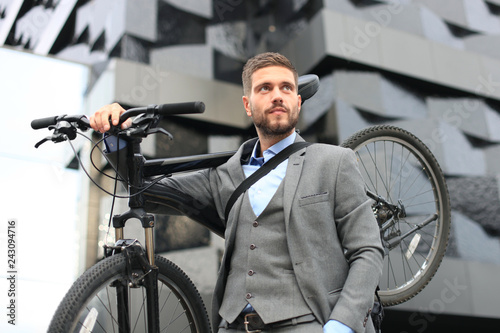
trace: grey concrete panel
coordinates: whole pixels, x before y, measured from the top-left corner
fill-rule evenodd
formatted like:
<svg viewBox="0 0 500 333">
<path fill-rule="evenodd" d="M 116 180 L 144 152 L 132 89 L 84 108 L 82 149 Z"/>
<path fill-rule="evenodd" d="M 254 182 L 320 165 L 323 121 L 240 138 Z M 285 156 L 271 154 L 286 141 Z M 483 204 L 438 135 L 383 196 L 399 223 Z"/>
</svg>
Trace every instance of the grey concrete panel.
<svg viewBox="0 0 500 333">
<path fill-rule="evenodd" d="M 421 37 L 412 35 L 391 29 L 387 29 L 381 35 L 381 42 L 379 46 L 381 54 L 381 64 L 384 68 L 407 75 L 425 80 L 436 77 L 435 66 L 432 51 L 432 42 Z"/>
<path fill-rule="evenodd" d="M 305 102 L 301 109 L 300 118 L 300 122 L 299 127 L 301 130 L 305 130 L 315 123 L 323 115 L 330 110 L 335 100 L 334 82 L 333 75 L 329 75 L 321 78 L 320 81 L 320 86 L 318 92 L 310 99 Z"/>
<path fill-rule="evenodd" d="M 46 9 L 41 5 L 29 9 L 27 13 L 17 20 L 15 24 L 15 38 L 18 44 L 29 49 L 33 49 L 39 42 L 42 39 L 44 32 L 49 25 L 51 19 L 55 19 L 53 9 Z"/>
<path fill-rule="evenodd" d="M 104 33 L 106 33 L 106 50 L 110 51 L 125 32 L 125 18 L 123 15 L 119 15 L 120 13 L 125 14 L 125 3 L 114 0 L 98 0 L 87 3 L 78 9 L 77 14 L 77 20 L 75 34 L 77 37 L 86 29 L 88 29 L 89 37 L 89 44 L 93 45 L 100 36 Z"/>
<path fill-rule="evenodd" d="M 424 101 L 414 93 L 398 85 L 398 83 L 383 77 L 381 77 L 380 83 L 381 93 L 383 101 L 383 106 L 387 117 L 397 117 L 413 119 L 424 118 L 427 116 L 426 107 Z"/>
<path fill-rule="evenodd" d="M 348 0 L 325 0 L 323 1 L 324 5 L 324 8 L 328 9 L 355 17 L 362 18 L 364 18 L 364 13 L 360 10 L 354 6 L 352 2 Z"/>
<path fill-rule="evenodd" d="M 336 90 L 336 95 L 355 106 L 383 117 L 392 118 L 426 118 L 426 107 L 423 101 L 410 92 L 400 87 L 395 83 L 383 77 L 380 73 L 373 72 L 336 71 L 334 75 Z"/>
<path fill-rule="evenodd" d="M 213 48 L 207 45 L 201 44 L 199 45 L 183 45 L 160 48 L 155 50 L 152 50 L 150 54 L 150 63 L 153 67 L 158 66 L 168 71 L 177 71 L 185 74 L 208 79 L 214 79 L 214 69 Z"/>
<path fill-rule="evenodd" d="M 213 10 L 211 1 L 199 0 L 161 0 L 172 5 L 173 6 L 196 15 L 209 19 L 213 18 Z"/>
<path fill-rule="evenodd" d="M 484 149 L 485 158 L 487 167 L 487 174 L 492 175 L 500 175 L 500 145 L 494 145 L 488 147 Z"/>
<path fill-rule="evenodd" d="M 311 21 L 311 26 L 303 31 L 299 37 L 289 43 L 285 49 L 287 54 L 295 61 L 296 66 L 301 73 L 310 71 L 313 66 L 329 56 L 338 57 L 394 72 L 407 76 L 492 98 L 500 98 L 500 90 L 497 83 L 500 82 L 500 60 L 467 51 L 461 51 L 443 44 L 430 41 L 415 35 L 378 25 L 375 21 L 364 21 L 331 10 L 323 9 Z M 487 83 L 485 87 L 483 81 Z"/>
<path fill-rule="evenodd" d="M 2 9 L 4 14 L 4 18 L 0 18 L 0 46 L 5 44 L 10 31 L 13 26 L 20 9 L 24 1 L 25 0 L 15 0 L 11 1 L 7 0 L 0 0 L 0 9 Z"/>
<path fill-rule="evenodd" d="M 337 119 L 338 142 L 341 143 L 357 131 L 370 126 L 368 122 L 364 120 L 356 109 L 341 99 L 337 99 L 335 105 L 335 111 Z"/>
<path fill-rule="evenodd" d="M 426 7 L 418 4 L 409 3 L 407 4 L 393 4 L 372 6 L 363 10 L 365 14 L 366 19 L 370 20 L 374 20 L 381 25 L 424 37 L 427 39 L 446 44 L 456 48 L 463 48 L 463 43 L 460 39 L 453 36 L 444 22 L 442 18 L 437 15 Z"/>
<path fill-rule="evenodd" d="M 455 37 L 450 31 L 448 27 L 443 20 L 439 19 L 437 15 L 426 7 L 421 7 L 421 15 L 424 33 L 425 38 L 438 42 L 442 43 L 457 49 L 463 49 L 464 45 L 463 41 L 459 38 Z"/>
<path fill-rule="evenodd" d="M 444 122 L 439 122 L 439 126 L 434 128 L 433 134 L 429 142 L 442 145 L 444 154 L 446 173 L 450 175 L 484 175 L 486 172 L 486 168 L 483 151 L 479 149 L 474 148 L 465 137 L 464 134 L 454 127 Z"/>
<path fill-rule="evenodd" d="M 423 4 L 447 21 L 472 30 L 488 33 L 500 33 L 500 22 L 496 16 L 492 15 L 484 1 L 452 0 L 443 0 L 439 1 L 429 0 L 413 0 L 416 2 Z"/>
<path fill-rule="evenodd" d="M 120 58 L 132 61 L 143 63 L 149 63 L 149 43 L 148 43 L 141 39 L 129 34 L 124 34 L 119 42 L 119 46 L 118 46 L 120 54 Z"/>
<path fill-rule="evenodd" d="M 500 47 L 499 49 L 500 41 L 500 35 L 472 35 L 467 37 L 463 39 L 466 49 L 471 51 L 476 52 L 490 56 L 496 58 L 500 58 Z"/>
<path fill-rule="evenodd" d="M 430 116 L 446 122 L 462 130 L 466 133 L 475 137 L 492 142 L 500 142 L 500 115 L 493 110 L 482 100 L 470 98 L 428 98 L 427 103 Z"/>
<path fill-rule="evenodd" d="M 236 59 L 245 60 L 247 59 L 246 49 L 244 43 L 245 37 L 247 33 L 247 25 L 243 22 L 226 22 L 220 24 L 208 26 L 206 29 L 206 34 L 207 44 L 225 55 Z"/>
<path fill-rule="evenodd" d="M 453 220 L 456 239 L 457 249 L 460 258 L 465 260 L 481 262 L 492 263 L 500 266 L 500 238 L 489 236 L 482 227 L 471 219 L 455 211 Z"/>
<path fill-rule="evenodd" d="M 242 138 L 239 136 L 233 136 L 213 135 L 208 136 L 208 153 L 212 153 L 228 151 L 236 151 L 242 143 Z"/>
<path fill-rule="evenodd" d="M 463 87 L 468 86 L 475 89 L 479 83 L 478 78 L 481 72 L 481 57 L 477 54 L 469 52 L 457 52 L 457 50 L 436 43 L 431 44 L 432 58 L 432 62 L 435 69 L 435 76 L 437 81 L 452 87 L 459 89 Z"/>
<path fill-rule="evenodd" d="M 325 57 L 326 52 L 326 44 L 330 44 L 333 49 L 342 42 L 343 28 L 342 15 L 333 13 L 331 20 L 325 20 L 324 15 L 321 13 L 313 17 L 304 31 L 281 50 L 282 53 L 290 59 L 296 68 L 300 75 L 307 73 Z M 335 31 L 330 35 L 328 40 L 325 31 Z M 340 53 L 338 46 L 336 51 Z"/>
<path fill-rule="evenodd" d="M 438 161 L 445 175 L 462 176 L 481 176 L 486 174 L 486 163 L 483 151 L 473 147 L 461 131 L 445 122 L 439 121 L 432 119 L 419 119 L 421 120 L 398 121 L 391 124 L 401 127 L 411 132 L 424 142 L 433 153 Z"/>
<path fill-rule="evenodd" d="M 298 11 L 302 9 L 304 5 L 308 3 L 309 0 L 293 0 L 293 9 L 294 11 Z"/>
<path fill-rule="evenodd" d="M 157 41 L 157 29 L 158 13 L 157 0 L 144 0 L 140 1 L 132 0 L 128 0 L 126 3 L 125 24 L 126 28 L 126 33 L 151 42 Z M 109 29 L 107 32 L 110 33 Z"/>
<path fill-rule="evenodd" d="M 57 57 L 65 60 L 74 61 L 85 64 L 90 65 L 105 61 L 108 59 L 108 54 L 104 52 L 100 51 L 91 51 L 90 45 L 85 44 L 79 44 L 71 46 L 65 48 L 57 54 Z"/>
<path fill-rule="evenodd" d="M 385 28 L 381 26 L 375 21 L 371 20 L 367 21 L 367 20 L 350 17 L 343 15 L 343 40 L 340 44 L 335 46 L 334 49 L 340 48 L 342 55 L 349 60 L 368 64 L 369 65 L 377 66 L 377 64 L 383 63 L 384 54 L 383 53 L 385 47 L 383 43 L 384 34 L 382 32 Z M 325 11 L 325 20 L 328 21 L 331 17 L 331 12 Z M 333 31 L 327 30 L 328 35 L 334 33 Z M 327 47 L 331 47 L 333 44 L 327 44 Z"/>
<path fill-rule="evenodd" d="M 157 37 L 157 12 L 158 14 L 157 2 L 153 0 L 142 1 L 140 2 L 134 1 L 96 0 L 88 3 L 80 7 L 77 13 L 75 27 L 75 39 L 79 38 L 86 30 L 88 33 L 88 44 L 92 47 L 101 36 L 104 36 L 105 43 L 103 52 L 109 54 L 125 34 L 147 41 L 152 42 L 156 41 Z"/>
<path fill-rule="evenodd" d="M 378 5 L 372 6 L 360 10 L 365 14 L 365 19 L 369 20 L 373 20 L 380 24 L 380 25 L 401 30 L 418 35 L 423 36 L 424 32 L 422 24 L 421 11 L 421 6 L 410 4 L 401 5 L 396 7 L 394 4 L 382 4 Z"/>
<path fill-rule="evenodd" d="M 117 101 L 129 105 L 143 105 L 184 102 L 201 101 L 205 103 L 206 109 L 204 114 L 186 116 L 199 120 L 241 128 L 246 128 L 251 125 L 251 121 L 244 111 L 241 98 L 242 94 L 240 85 L 232 84 L 200 78 L 165 70 L 158 66 L 150 66 L 118 59 L 114 59 L 109 65 L 107 69 L 109 84 L 113 88 L 110 100 L 101 104 Z M 102 102 L 104 98 L 95 98 Z M 99 86 L 97 83 L 94 89 Z"/>
<path fill-rule="evenodd" d="M 336 97 L 340 98 L 349 103 L 355 106 L 374 113 L 384 115 L 385 113 L 383 98 L 381 91 L 381 77 L 379 73 L 375 72 L 334 71 L 334 76 L 335 88 Z"/>
<path fill-rule="evenodd" d="M 75 7 L 77 3 L 77 0 L 64 0 L 66 1 L 61 1 L 56 5 L 49 23 L 44 30 L 41 38 L 33 49 L 35 53 L 39 54 L 48 55 L 54 44 L 59 36 L 61 31 L 69 18 Z"/>
<path fill-rule="evenodd" d="M 500 318 L 500 288 L 498 288 L 498 279 L 500 275 L 500 265 L 490 265 L 482 262 L 470 261 L 467 264 L 469 271 L 471 290 L 473 291 L 471 295 L 471 299 L 474 309 L 476 315 L 488 318 Z"/>
</svg>

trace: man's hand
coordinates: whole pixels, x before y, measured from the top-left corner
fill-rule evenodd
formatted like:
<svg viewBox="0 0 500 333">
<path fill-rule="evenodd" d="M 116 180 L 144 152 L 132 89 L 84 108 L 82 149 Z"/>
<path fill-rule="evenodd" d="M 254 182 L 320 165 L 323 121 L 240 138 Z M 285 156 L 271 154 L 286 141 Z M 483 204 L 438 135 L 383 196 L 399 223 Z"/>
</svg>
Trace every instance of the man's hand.
<svg viewBox="0 0 500 333">
<path fill-rule="evenodd" d="M 117 127 L 120 115 L 126 111 L 117 103 L 112 103 L 114 104 L 107 105 L 101 108 L 97 111 L 90 118 L 90 126 L 95 130 L 99 132 L 103 133 L 107 132 L 110 128 L 110 124 L 109 119 L 111 119 L 112 124 Z M 125 129 L 129 127 L 131 123 L 131 119 L 129 119 L 121 125 L 121 129 Z"/>
</svg>

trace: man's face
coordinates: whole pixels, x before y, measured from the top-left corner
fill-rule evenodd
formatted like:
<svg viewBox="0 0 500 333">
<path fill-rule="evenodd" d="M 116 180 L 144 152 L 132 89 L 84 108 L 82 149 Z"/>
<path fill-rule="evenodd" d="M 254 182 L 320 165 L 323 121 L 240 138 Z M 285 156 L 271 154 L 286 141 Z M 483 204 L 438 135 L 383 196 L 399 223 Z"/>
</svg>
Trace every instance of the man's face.
<svg viewBox="0 0 500 333">
<path fill-rule="evenodd" d="M 287 68 L 279 66 L 270 66 L 255 71 L 252 76 L 252 84 L 250 96 L 243 96 L 243 102 L 247 115 L 252 118 L 257 130 L 259 136 L 264 135 L 270 137 L 291 134 L 297 124 L 301 103 L 301 97 L 298 95 L 293 73 Z"/>
</svg>

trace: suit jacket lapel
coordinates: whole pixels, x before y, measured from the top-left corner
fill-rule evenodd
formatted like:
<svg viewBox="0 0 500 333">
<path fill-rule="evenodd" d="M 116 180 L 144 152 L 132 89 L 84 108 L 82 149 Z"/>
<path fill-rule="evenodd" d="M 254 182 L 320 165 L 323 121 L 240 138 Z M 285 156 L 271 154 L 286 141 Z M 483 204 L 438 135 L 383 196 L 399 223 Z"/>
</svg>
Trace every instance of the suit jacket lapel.
<svg viewBox="0 0 500 333">
<path fill-rule="evenodd" d="M 230 177 L 233 183 L 234 189 L 241 184 L 245 178 L 244 172 L 242 167 L 242 163 L 244 163 L 249 157 L 258 138 L 253 138 L 253 139 L 246 141 L 238 150 L 227 162 L 227 169 Z"/>
<path fill-rule="evenodd" d="M 246 159 L 247 155 L 250 155 L 257 140 L 257 137 L 244 143 L 235 154 L 228 160 L 227 165 L 227 169 L 232 182 L 233 186 L 231 193 L 241 184 L 245 178 L 244 172 L 242 166 L 242 159 Z M 235 223 L 230 224 L 225 220 L 226 228 L 230 228 L 230 232 L 229 237 L 226 238 L 226 248 L 223 265 L 228 267 L 230 260 L 234 247 L 234 242 L 236 234 L 237 226 L 239 224 Z M 240 206 L 235 204 L 232 209 L 234 214 L 239 214 Z M 242 195 L 239 200 L 241 201 Z M 229 195 L 227 199 L 229 201 Z"/>
<path fill-rule="evenodd" d="M 285 225 L 287 229 L 288 227 L 289 219 L 291 211 L 292 203 L 297 191 L 298 184 L 302 170 L 305 154 L 306 148 L 303 148 L 292 154 L 289 158 L 284 186 L 283 209 L 284 207 Z M 298 134 L 294 142 L 300 142 L 305 141 Z"/>
</svg>

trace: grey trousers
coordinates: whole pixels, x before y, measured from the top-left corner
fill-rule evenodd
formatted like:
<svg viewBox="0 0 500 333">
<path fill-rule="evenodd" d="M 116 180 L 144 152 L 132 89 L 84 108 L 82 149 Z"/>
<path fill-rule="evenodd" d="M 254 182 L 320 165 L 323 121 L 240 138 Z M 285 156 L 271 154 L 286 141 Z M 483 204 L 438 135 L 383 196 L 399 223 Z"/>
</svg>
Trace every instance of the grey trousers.
<svg viewBox="0 0 500 333">
<path fill-rule="evenodd" d="M 270 330 L 265 330 L 261 333 L 322 333 L 323 329 L 322 325 L 317 321 L 312 321 L 314 322 L 299 324 L 295 326 L 287 326 Z M 237 333 L 246 332 L 244 328 L 240 329 L 231 329 L 219 328 L 218 333 Z"/>
</svg>

